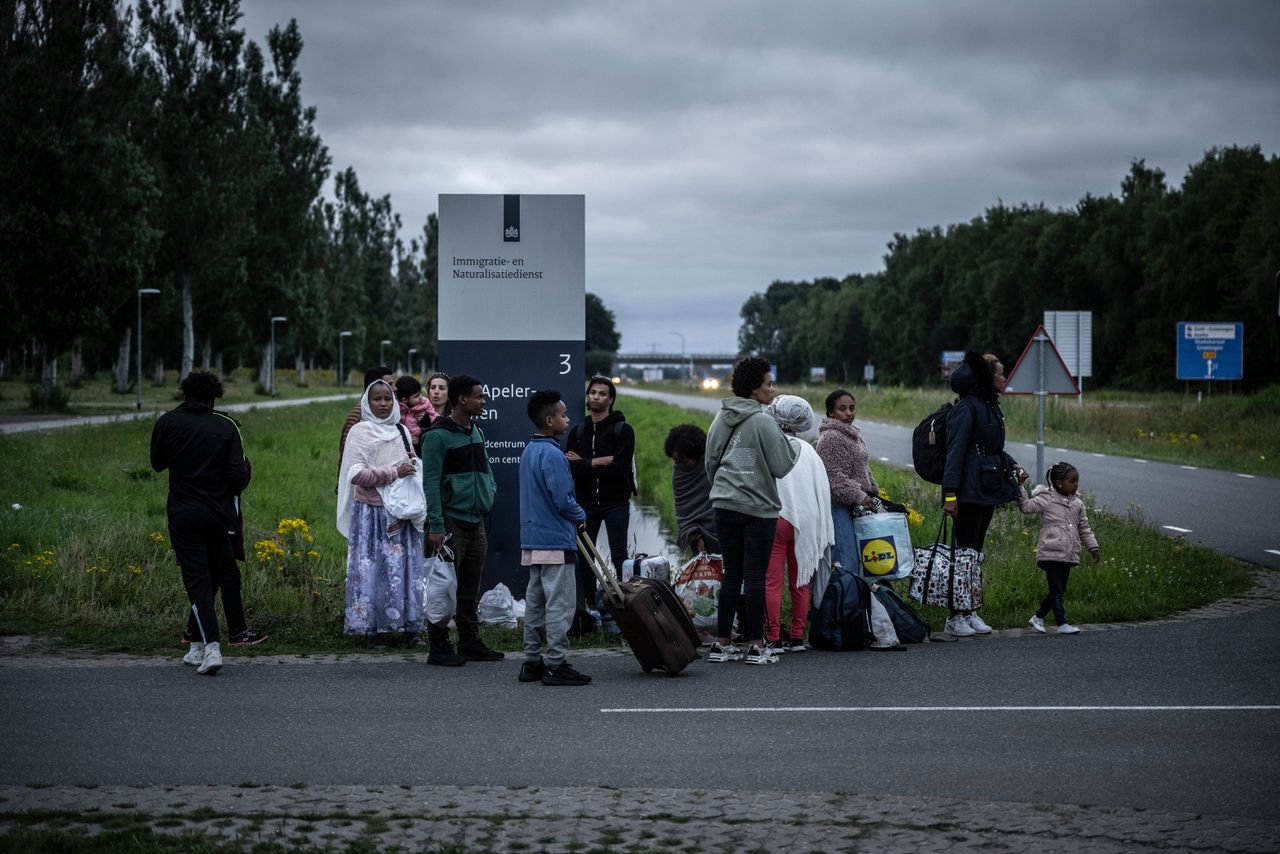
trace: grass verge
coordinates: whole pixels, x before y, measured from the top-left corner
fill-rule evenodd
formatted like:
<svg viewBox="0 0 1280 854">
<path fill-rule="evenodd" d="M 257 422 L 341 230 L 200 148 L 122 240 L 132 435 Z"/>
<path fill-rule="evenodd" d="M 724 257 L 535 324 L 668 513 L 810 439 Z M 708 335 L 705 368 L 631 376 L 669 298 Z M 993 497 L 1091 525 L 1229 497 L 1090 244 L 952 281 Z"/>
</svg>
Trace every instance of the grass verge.
<svg viewBox="0 0 1280 854">
<path fill-rule="evenodd" d="M 1144 524 L 1137 511 L 1126 517 L 1091 510 L 1090 518 L 1101 545 L 1103 560 L 1096 567 L 1090 562 L 1073 572 L 1066 599 L 1069 620 L 1082 623 L 1121 622 L 1155 619 L 1245 591 L 1250 585 L 1247 566 L 1219 553 L 1169 537 Z M 1022 626 L 1046 592 L 1043 573 L 1036 567 L 1034 551 L 1038 533 L 1038 518 L 1025 516 L 1012 504 L 996 511 L 988 537 L 985 563 L 986 603 L 981 614 L 995 627 Z M 637 434 L 640 499 L 661 509 L 665 525 L 674 526 L 669 463 L 662 453 L 662 441 L 672 425 L 687 422 L 709 427 L 711 416 L 628 396 L 621 405 Z M 932 543 L 941 521 L 937 488 L 920 480 L 913 472 L 872 463 L 873 472 L 886 493 L 916 510 L 911 536 L 916 547 Z M 943 609 L 922 608 L 922 614 L 936 630 L 947 617 Z M 895 583 L 901 593 L 908 586 L 906 580 Z"/>
<path fill-rule="evenodd" d="M 0 633 L 53 635 L 106 650 L 175 652 L 187 605 L 165 530 L 166 477 L 152 473 L 147 463 L 151 421 L 133 422 L 0 437 Z M 248 560 L 243 564 L 244 596 L 252 624 L 271 631 L 271 642 L 240 654 L 364 651 L 364 641 L 341 636 L 346 544 L 333 525 L 336 436 L 347 406 L 339 402 L 246 413 L 242 422 L 246 445 L 254 464 L 254 481 L 244 498 Z M 1101 566 L 1077 571 L 1068 594 L 1069 613 L 1074 622 L 1100 622 L 1154 619 L 1245 590 L 1249 582 L 1246 567 L 1217 553 L 1170 539 L 1134 519 L 1095 513 L 1093 519 L 1105 558 Z M 1020 626 L 1042 596 L 1043 578 L 1033 561 L 1036 527 L 1011 507 L 998 511 L 988 543 L 986 619 L 996 626 Z M 668 462 L 661 450 L 669 426 L 688 420 L 706 426 L 707 416 L 631 397 L 623 405 L 638 434 L 637 463 L 641 500 L 658 508 L 668 529 L 674 526 Z M 911 503 L 922 515 L 912 534 L 918 546 L 930 541 L 940 518 L 934 491 L 907 472 L 875 466 L 877 477 L 895 499 Z M 519 632 L 486 628 L 486 641 L 501 649 L 520 649 Z M 615 645 L 616 637 L 601 633 L 574 643 L 578 647 Z M 939 627 L 942 615 L 926 610 L 926 616 Z"/>
</svg>

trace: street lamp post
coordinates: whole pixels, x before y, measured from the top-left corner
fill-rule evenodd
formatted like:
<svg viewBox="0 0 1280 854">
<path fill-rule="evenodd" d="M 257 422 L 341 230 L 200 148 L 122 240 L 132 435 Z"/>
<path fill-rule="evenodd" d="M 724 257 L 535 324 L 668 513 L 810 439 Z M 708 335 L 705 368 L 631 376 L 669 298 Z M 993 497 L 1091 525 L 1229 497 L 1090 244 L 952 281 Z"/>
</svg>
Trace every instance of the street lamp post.
<svg viewBox="0 0 1280 854">
<path fill-rule="evenodd" d="M 338 386 L 342 388 L 345 384 L 344 357 L 344 339 L 353 335 L 352 331 L 341 331 L 339 334 L 339 353 L 338 376 Z"/>
<path fill-rule="evenodd" d="M 380 352 L 379 365 L 385 365 L 385 348 L 393 342 L 389 339 L 383 339 L 380 343 Z"/>
<path fill-rule="evenodd" d="M 418 352 L 417 348 L 411 348 L 408 350 L 407 361 L 407 369 L 409 374 L 413 374 L 413 356 Z"/>
<path fill-rule="evenodd" d="M 681 341 L 681 359 L 684 359 L 686 352 L 686 340 L 684 335 L 677 331 L 668 331 L 668 333 L 680 337 Z M 691 384 L 694 378 L 693 375 L 693 368 L 692 359 L 690 356 L 689 363 L 689 376 L 688 378 Z"/>
<path fill-rule="evenodd" d="M 270 393 L 273 397 L 276 392 L 276 359 L 275 336 L 275 324 L 287 322 L 287 317 L 281 316 L 273 316 L 270 318 L 271 330 L 271 338 L 269 360 L 270 373 L 269 377 L 270 383 Z"/>
<path fill-rule="evenodd" d="M 137 356 L 136 377 L 136 409 L 140 411 L 141 407 L 142 363 L 142 296 L 147 295 L 156 295 L 160 293 L 159 289 L 151 288 L 137 289 L 137 347 L 136 352 Z"/>
</svg>

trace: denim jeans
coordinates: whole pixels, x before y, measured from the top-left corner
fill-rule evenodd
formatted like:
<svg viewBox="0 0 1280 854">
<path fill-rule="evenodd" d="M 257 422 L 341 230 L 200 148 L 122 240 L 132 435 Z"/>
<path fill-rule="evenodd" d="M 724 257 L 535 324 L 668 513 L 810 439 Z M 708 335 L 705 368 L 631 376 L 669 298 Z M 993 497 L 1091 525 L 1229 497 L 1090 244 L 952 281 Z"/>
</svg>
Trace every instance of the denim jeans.
<svg viewBox="0 0 1280 854">
<path fill-rule="evenodd" d="M 746 599 L 746 623 L 742 631 L 748 642 L 762 639 L 765 613 L 765 583 L 777 522 L 777 517 L 763 518 L 717 508 L 715 512 L 716 527 L 721 544 L 724 572 L 718 600 L 717 635 L 723 638 L 729 638 L 739 598 Z"/>
</svg>

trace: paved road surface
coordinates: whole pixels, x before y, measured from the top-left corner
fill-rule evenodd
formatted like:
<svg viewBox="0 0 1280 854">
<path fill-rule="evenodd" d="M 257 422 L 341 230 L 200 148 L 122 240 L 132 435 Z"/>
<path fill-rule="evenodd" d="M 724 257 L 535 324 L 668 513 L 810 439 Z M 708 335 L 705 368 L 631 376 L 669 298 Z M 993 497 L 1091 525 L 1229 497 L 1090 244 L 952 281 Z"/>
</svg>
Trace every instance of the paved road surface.
<svg viewBox="0 0 1280 854">
<path fill-rule="evenodd" d="M 901 653 L 793 653 L 772 667 L 696 662 L 679 678 L 643 674 L 630 656 L 604 652 L 575 659 L 596 680 L 585 688 L 558 690 L 516 683 L 516 661 L 444 670 L 393 657 L 324 664 L 231 660 L 219 677 L 200 677 L 173 659 L 94 660 L 77 667 L 55 659 L 0 659 L 0 784 L 386 784 L 674 787 L 952 797 L 981 801 L 1082 804 L 1280 819 L 1280 608 L 1267 607 L 1225 618 L 1082 632 L 1077 636 L 1007 634 L 949 644 L 925 644 Z"/>
<path fill-rule="evenodd" d="M 1123 514 L 1136 505 L 1148 523 L 1248 562 L 1280 569 L 1280 527 L 1275 521 L 1280 502 L 1280 479 L 1074 450 L 1046 447 L 1046 463 L 1063 457 L 1077 466 L 1081 474 L 1081 492 L 1093 496 L 1099 506 Z M 887 464 L 911 468 L 911 427 L 859 419 L 858 423 L 873 457 Z M 626 388 L 624 394 L 662 401 L 698 411 L 718 411 L 719 399 Z M 1013 457 L 1034 467 L 1035 444 L 1013 443 L 1007 449 Z"/>
</svg>

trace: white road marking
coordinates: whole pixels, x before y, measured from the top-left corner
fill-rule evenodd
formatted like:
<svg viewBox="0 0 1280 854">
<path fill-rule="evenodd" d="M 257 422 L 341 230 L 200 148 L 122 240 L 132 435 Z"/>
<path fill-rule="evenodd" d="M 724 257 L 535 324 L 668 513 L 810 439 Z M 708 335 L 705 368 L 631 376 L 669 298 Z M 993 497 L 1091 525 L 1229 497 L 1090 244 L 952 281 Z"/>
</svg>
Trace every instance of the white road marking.
<svg viewBox="0 0 1280 854">
<path fill-rule="evenodd" d="M 1149 461 L 1145 460 L 1146 459 L 1133 458 L 1132 461 L 1138 463 L 1145 463 Z"/>
<path fill-rule="evenodd" d="M 1271 554 L 1280 555 L 1280 550 L 1274 549 L 1265 549 L 1264 551 Z"/>
<path fill-rule="evenodd" d="M 1104 458 L 1105 456 L 1104 454 L 1098 453 L 1092 453 L 1091 456 L 1097 458 Z"/>
<path fill-rule="evenodd" d="M 1188 529 L 1176 526 L 1170 525 L 1162 525 L 1163 528 L 1175 531 L 1181 533 L 1192 533 L 1191 529 Z"/>
<path fill-rule="evenodd" d="M 1256 479 L 1256 476 L 1249 474 L 1241 473 L 1237 473 L 1235 476 L 1250 479 Z"/>
<path fill-rule="evenodd" d="M 1068 453 L 1067 449 L 1063 448 L 1056 448 L 1054 449 L 1056 453 Z"/>
<path fill-rule="evenodd" d="M 890 462 L 890 458 L 888 457 L 878 457 L 879 461 L 886 462 Z"/>
<path fill-rule="evenodd" d="M 1112 706 L 1101 705 L 1047 706 L 841 706 L 819 707 L 709 707 L 601 708 L 601 713 L 609 714 L 698 713 L 816 713 L 919 712 L 1093 712 L 1172 712 L 1195 711 L 1280 711 L 1280 705 L 1146 705 Z"/>
<path fill-rule="evenodd" d="M 1179 466 L 1183 469 L 1188 470 L 1198 470 L 1196 466 L 1184 465 Z"/>
</svg>

